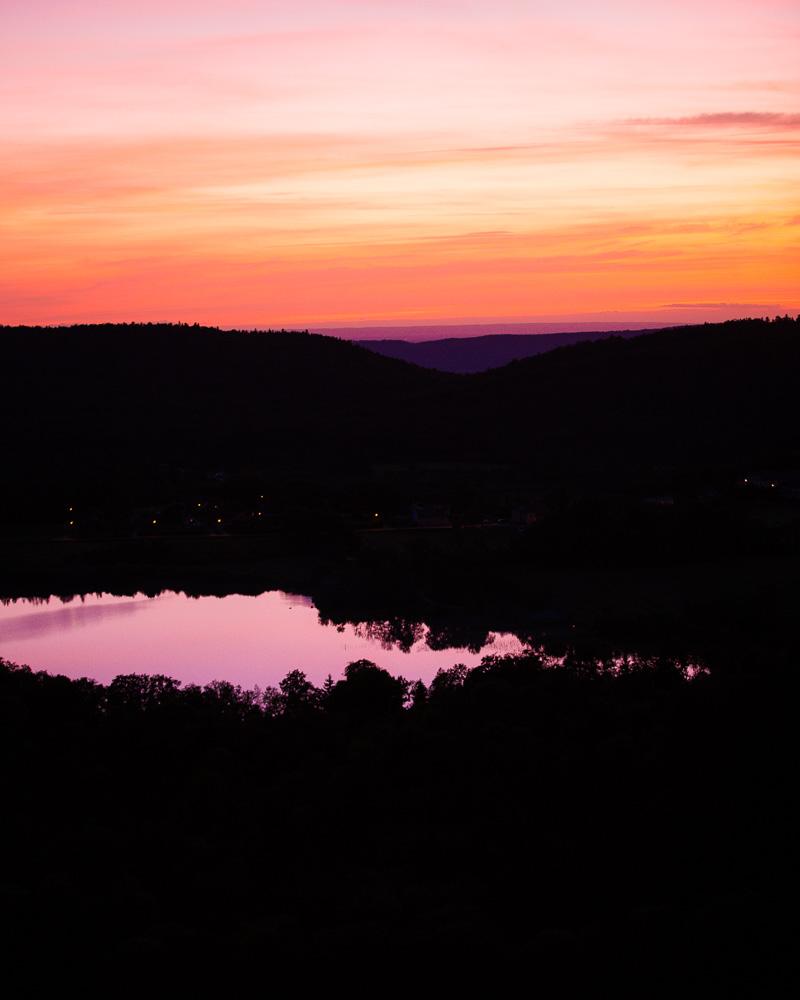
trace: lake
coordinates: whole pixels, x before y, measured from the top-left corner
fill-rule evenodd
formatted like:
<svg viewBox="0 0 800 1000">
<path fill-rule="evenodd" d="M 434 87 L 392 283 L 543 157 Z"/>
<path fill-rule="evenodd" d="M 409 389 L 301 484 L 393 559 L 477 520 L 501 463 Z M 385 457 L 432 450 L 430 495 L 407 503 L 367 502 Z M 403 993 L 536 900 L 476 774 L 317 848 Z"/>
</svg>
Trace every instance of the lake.
<svg viewBox="0 0 800 1000">
<path fill-rule="evenodd" d="M 105 594 L 63 599 L 54 596 L 45 601 L 21 599 L 0 605 L 0 658 L 75 678 L 85 676 L 105 682 L 122 673 L 164 673 L 185 683 L 205 684 L 215 679 L 232 681 L 246 687 L 276 685 L 292 668 L 302 669 L 314 683 L 320 684 L 329 673 L 337 680 L 348 663 L 366 657 L 396 675 L 428 682 L 438 670 L 459 663 L 476 666 L 486 654 L 521 653 L 524 644 L 511 633 L 490 633 L 481 649 L 454 646 L 433 649 L 427 644 L 427 627 L 416 624 L 402 644 L 387 638 L 387 630 L 364 624 L 335 624 L 323 622 L 310 597 L 272 590 L 257 596 L 236 595 L 191 597 L 175 592 L 127 597 Z"/>
</svg>

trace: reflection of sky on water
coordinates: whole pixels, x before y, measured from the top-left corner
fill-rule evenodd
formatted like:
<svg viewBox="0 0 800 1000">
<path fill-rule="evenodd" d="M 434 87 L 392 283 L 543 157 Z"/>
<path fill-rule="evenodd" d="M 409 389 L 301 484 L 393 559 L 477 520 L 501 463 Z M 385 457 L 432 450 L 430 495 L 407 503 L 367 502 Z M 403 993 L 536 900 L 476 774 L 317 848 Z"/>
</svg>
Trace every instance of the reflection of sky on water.
<svg viewBox="0 0 800 1000">
<path fill-rule="evenodd" d="M 518 652 L 522 645 L 513 635 L 490 635 L 484 648 L 471 651 L 465 648 L 431 649 L 424 640 L 428 630 L 423 626 L 406 650 L 386 640 L 386 635 L 364 626 L 323 624 L 310 597 L 274 591 L 256 597 L 237 595 L 193 598 L 168 592 L 152 599 L 139 594 L 134 599 L 94 595 L 64 603 L 58 598 L 38 602 L 21 600 L 0 606 L 0 658 L 71 676 L 89 676 L 105 682 L 121 672 L 164 673 L 186 682 L 205 683 L 217 677 L 247 686 L 275 684 L 291 669 L 300 668 L 317 684 L 329 673 L 338 678 L 348 662 L 367 657 L 395 674 L 429 681 L 439 669 L 460 662 L 473 667 L 488 653 Z"/>
<path fill-rule="evenodd" d="M 90 625 L 116 617 L 129 617 L 152 606 L 150 598 L 144 598 L 97 604 L 73 603 L 34 611 L 26 610 L 19 612 L 13 617 L 6 618 L 0 610 L 0 645 L 10 641 L 40 638 L 50 634 Z M 18 602 L 10 607 L 18 608 L 25 602 Z"/>
</svg>

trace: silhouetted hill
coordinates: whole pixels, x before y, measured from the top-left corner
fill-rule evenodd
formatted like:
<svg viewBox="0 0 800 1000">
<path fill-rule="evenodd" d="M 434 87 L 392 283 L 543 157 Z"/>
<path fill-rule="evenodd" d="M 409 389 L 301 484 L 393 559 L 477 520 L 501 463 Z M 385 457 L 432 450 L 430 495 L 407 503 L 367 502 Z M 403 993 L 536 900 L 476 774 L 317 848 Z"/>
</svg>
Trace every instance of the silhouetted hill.
<svg viewBox="0 0 800 1000">
<path fill-rule="evenodd" d="M 631 338 L 612 337 L 562 348 L 481 374 L 459 377 L 408 365 L 334 338 L 294 333 L 247 333 L 178 326 L 105 326 L 62 329 L 1 329 L 0 368 L 5 375 L 0 412 L 6 432 L 1 481 L 5 503 L 25 508 L 36 499 L 48 503 L 79 493 L 84 496 L 179 494 L 183 484 L 217 473 L 254 476 L 272 485 L 290 477 L 303 479 L 303 501 L 322 510 L 334 485 L 349 482 L 356 502 L 370 503 L 365 488 L 379 467 L 404 462 L 406 470 L 384 492 L 387 504 L 402 493 L 402 504 L 414 495 L 421 466 L 438 465 L 438 490 L 464 491 L 464 468 L 475 467 L 474 488 L 501 487 L 500 465 L 527 482 L 562 483 L 579 480 L 593 488 L 617 487 L 658 467 L 711 471 L 780 459 L 800 453 L 800 426 L 796 406 L 796 384 L 800 363 L 800 324 L 787 318 L 770 322 L 755 320 L 664 330 Z"/>
<path fill-rule="evenodd" d="M 452 373 L 475 373 L 506 365 L 512 361 L 538 355 L 559 347 L 616 336 L 633 337 L 645 332 L 641 330 L 611 332 L 588 331 L 531 335 L 515 334 L 496 334 L 481 336 L 457 337 L 418 342 L 399 340 L 355 340 L 357 344 L 384 356 L 406 361 L 424 367 Z"/>
<path fill-rule="evenodd" d="M 302 333 L 246 333 L 187 326 L 132 325 L 0 329 L 0 368 L 6 375 L 0 407 L 4 426 L 15 428 L 8 436 L 2 480 L 18 494 L 34 487 L 80 490 L 93 483 L 107 491 L 118 484 L 173 477 L 176 469 L 230 472 L 243 469 L 298 470 L 307 474 L 362 466 L 381 439 L 391 448 L 391 431 L 414 423 L 416 414 L 427 414 L 433 405 L 429 397 L 443 377 L 381 357 L 334 338 Z"/>
<path fill-rule="evenodd" d="M 548 466 L 555 474 L 559 468 L 593 469 L 687 462 L 715 467 L 722 463 L 766 460 L 769 453 L 800 449 L 800 423 L 794 402 L 795 385 L 800 365 L 800 323 L 794 320 L 776 321 L 745 320 L 712 325 L 667 329 L 627 339 L 614 337 L 557 350 L 469 378 L 465 384 L 475 428 L 503 428 L 510 447 L 500 445 L 505 455 Z"/>
</svg>

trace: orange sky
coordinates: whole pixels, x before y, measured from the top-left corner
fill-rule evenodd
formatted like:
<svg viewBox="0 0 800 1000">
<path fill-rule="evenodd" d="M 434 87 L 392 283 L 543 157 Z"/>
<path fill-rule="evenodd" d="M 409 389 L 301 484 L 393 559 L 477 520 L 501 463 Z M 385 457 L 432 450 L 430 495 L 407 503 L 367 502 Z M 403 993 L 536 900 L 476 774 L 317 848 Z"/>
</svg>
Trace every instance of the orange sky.
<svg viewBox="0 0 800 1000">
<path fill-rule="evenodd" d="M 798 310 L 800 298 L 800 4 L 784 0 L 684 2 L 468 0 L 274 3 L 269 0 L 137 0 L 4 0 L 0 16 L 0 323 L 46 323 L 112 320 L 179 320 L 233 326 L 310 326 L 482 319 L 706 318 Z"/>
</svg>

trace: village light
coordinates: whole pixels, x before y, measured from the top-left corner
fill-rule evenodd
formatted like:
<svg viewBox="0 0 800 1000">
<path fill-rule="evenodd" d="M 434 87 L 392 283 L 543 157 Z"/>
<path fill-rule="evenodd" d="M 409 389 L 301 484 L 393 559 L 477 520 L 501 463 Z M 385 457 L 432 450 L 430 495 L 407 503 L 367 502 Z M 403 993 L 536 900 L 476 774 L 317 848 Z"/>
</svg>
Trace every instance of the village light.
<svg viewBox="0 0 800 1000">
<path fill-rule="evenodd" d="M 222 518 L 217 518 L 216 521 L 216 523 L 221 524 L 222 522 Z"/>
<path fill-rule="evenodd" d="M 152 524 L 155 525 L 157 524 L 157 519 L 152 519 Z"/>
</svg>

